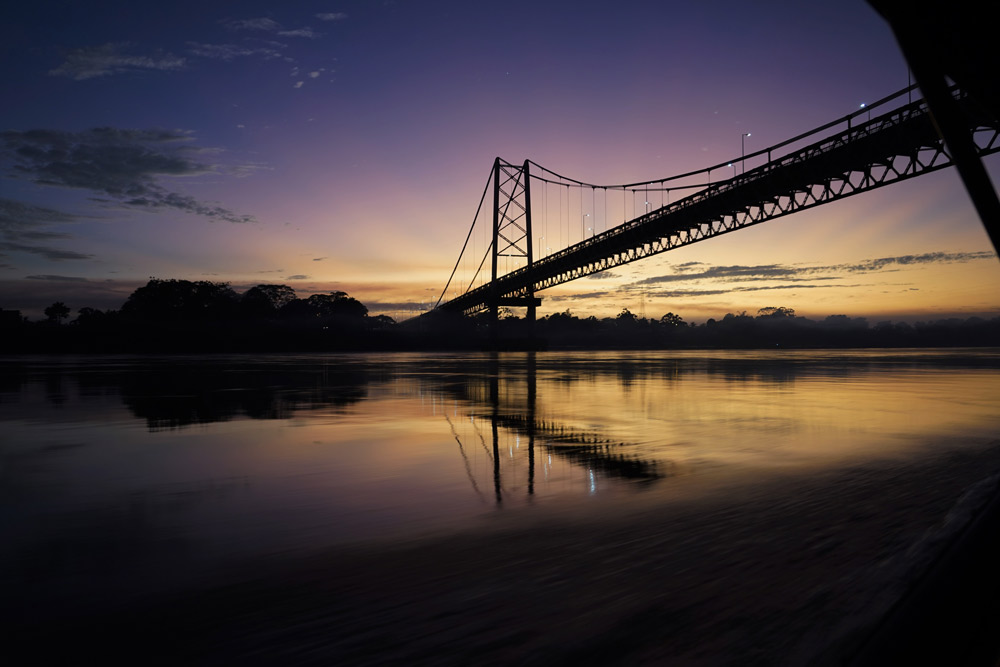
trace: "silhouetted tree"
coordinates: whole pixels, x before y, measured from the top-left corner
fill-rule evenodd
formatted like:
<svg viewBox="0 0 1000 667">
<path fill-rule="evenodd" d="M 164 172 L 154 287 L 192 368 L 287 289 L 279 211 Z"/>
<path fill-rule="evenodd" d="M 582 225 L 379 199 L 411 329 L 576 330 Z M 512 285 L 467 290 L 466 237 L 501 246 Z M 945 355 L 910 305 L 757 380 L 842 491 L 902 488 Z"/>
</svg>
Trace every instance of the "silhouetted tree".
<svg viewBox="0 0 1000 667">
<path fill-rule="evenodd" d="M 396 321 L 391 317 L 387 315 L 378 315 L 373 317 L 369 317 L 368 320 L 370 328 L 378 330 L 390 329 L 396 325 Z"/>
<path fill-rule="evenodd" d="M 282 308 L 297 298 L 294 289 L 285 285 L 262 284 L 251 288 L 241 297 L 241 308 L 245 314 L 254 317 L 269 317 L 274 315 Z"/>
<path fill-rule="evenodd" d="M 632 313 L 628 308 L 623 308 L 621 312 L 616 317 L 616 322 L 620 325 L 634 325 L 637 321 L 637 316 Z"/>
<path fill-rule="evenodd" d="M 44 313 L 50 323 L 56 324 L 60 324 L 63 319 L 67 318 L 70 314 L 70 308 L 60 301 L 58 301 L 44 309 Z"/>
<path fill-rule="evenodd" d="M 758 310 L 757 317 L 760 318 L 775 318 L 794 317 L 795 313 L 794 309 L 783 307 L 765 307 Z"/>
<path fill-rule="evenodd" d="M 686 326 L 686 325 L 682 317 L 671 312 L 669 312 L 660 318 L 660 324 L 666 327 L 674 328 Z"/>
<path fill-rule="evenodd" d="M 281 316 L 289 319 L 326 321 L 331 320 L 362 320 L 367 314 L 367 308 L 360 302 L 341 291 L 336 291 L 329 294 L 315 294 L 305 299 L 295 299 L 287 303 L 281 310 Z"/>
<path fill-rule="evenodd" d="M 27 323 L 27 318 L 24 317 L 19 310 L 8 310 L 0 309 L 0 329 L 13 328 L 21 327 Z"/>
<path fill-rule="evenodd" d="M 224 319 L 232 316 L 239 301 L 238 295 L 233 291 L 228 283 L 216 283 L 208 281 L 166 280 L 152 278 L 146 285 L 135 290 L 127 299 L 121 310 L 123 316 L 150 321 L 167 320 L 195 320 Z"/>
<path fill-rule="evenodd" d="M 72 323 L 74 326 L 81 327 L 90 328 L 98 326 L 107 326 L 117 315 L 117 311 L 103 311 L 89 307 L 83 307 L 78 310 L 78 315 Z"/>
</svg>

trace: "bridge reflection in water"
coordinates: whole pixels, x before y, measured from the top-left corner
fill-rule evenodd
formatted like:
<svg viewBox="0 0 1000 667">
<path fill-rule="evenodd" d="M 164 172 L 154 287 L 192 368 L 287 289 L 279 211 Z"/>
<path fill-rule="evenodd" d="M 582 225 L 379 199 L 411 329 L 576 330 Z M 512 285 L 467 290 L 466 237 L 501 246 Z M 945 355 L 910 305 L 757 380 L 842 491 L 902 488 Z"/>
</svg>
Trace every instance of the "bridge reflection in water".
<svg viewBox="0 0 1000 667">
<path fill-rule="evenodd" d="M 539 417 L 537 409 L 537 361 L 534 351 L 502 358 L 497 352 L 489 355 L 484 373 L 466 377 L 464 381 L 446 386 L 451 398 L 467 407 L 472 433 L 460 434 L 451 416 L 444 412 L 464 462 L 473 490 L 482 495 L 469 462 L 467 450 L 476 445 L 468 441 L 473 437 L 485 448 L 492 467 L 492 479 L 495 502 L 500 507 L 506 493 L 513 493 L 514 489 L 504 485 L 502 461 L 521 455 L 526 458 L 527 469 L 526 494 L 529 498 L 535 494 L 536 456 L 539 449 L 545 458 L 544 471 L 550 469 L 554 455 L 586 470 L 591 493 L 596 492 L 598 476 L 618 478 L 641 484 L 649 484 L 670 475 L 672 467 L 668 462 L 641 457 L 629 452 L 636 445 L 611 439 L 592 426 L 583 428 L 558 419 Z M 479 423 L 489 423 L 490 444 L 488 448 Z"/>
</svg>

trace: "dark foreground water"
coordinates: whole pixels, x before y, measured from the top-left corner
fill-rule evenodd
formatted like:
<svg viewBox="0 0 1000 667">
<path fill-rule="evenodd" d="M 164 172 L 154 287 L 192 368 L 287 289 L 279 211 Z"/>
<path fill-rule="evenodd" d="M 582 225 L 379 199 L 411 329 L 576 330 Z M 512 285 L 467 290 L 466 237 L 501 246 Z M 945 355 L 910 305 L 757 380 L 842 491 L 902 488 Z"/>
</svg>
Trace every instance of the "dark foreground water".
<svg viewBox="0 0 1000 667">
<path fill-rule="evenodd" d="M 46 630 L 85 627 L 84 619 L 146 619 L 128 630 L 146 653 L 169 662 L 252 660 L 279 663 L 574 662 L 592 645 L 609 661 L 684 659 L 689 664 L 796 663 L 852 633 L 850 615 L 883 608 L 953 529 L 956 517 L 974 511 L 974 495 L 1000 467 L 1000 352 L 993 350 L 896 351 L 539 353 L 6 358 L 0 362 L 0 574 L 6 619 L 37 642 Z"/>
</svg>

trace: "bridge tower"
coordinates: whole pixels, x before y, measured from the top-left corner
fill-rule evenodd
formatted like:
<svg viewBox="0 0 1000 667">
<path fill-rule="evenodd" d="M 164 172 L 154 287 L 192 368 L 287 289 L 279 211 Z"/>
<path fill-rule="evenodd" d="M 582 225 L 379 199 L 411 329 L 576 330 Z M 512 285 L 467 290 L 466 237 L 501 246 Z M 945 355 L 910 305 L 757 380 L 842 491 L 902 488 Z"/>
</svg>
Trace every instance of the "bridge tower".
<svg viewBox="0 0 1000 667">
<path fill-rule="evenodd" d="M 499 308 L 503 306 L 526 307 L 529 327 L 533 327 L 536 316 L 536 308 L 542 301 L 534 296 L 534 287 L 529 285 L 521 294 L 501 297 L 497 285 L 499 257 L 524 258 L 529 268 L 533 262 L 529 161 L 525 160 L 521 166 L 508 163 L 496 157 L 493 169 L 493 191 L 494 197 L 493 216 L 492 265 L 491 283 L 493 287 L 489 298 L 490 328 L 495 336 L 497 328 Z"/>
</svg>

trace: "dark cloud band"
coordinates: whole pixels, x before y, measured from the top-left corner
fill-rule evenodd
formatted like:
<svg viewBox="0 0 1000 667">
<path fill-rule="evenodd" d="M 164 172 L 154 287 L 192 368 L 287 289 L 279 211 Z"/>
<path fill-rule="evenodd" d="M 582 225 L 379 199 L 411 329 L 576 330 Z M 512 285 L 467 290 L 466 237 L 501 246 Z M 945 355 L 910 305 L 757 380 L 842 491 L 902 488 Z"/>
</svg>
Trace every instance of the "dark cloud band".
<svg viewBox="0 0 1000 667">
<path fill-rule="evenodd" d="M 177 130 L 140 130 L 109 128 L 97 128 L 81 132 L 66 132 L 50 130 L 11 131 L 0 133 L 0 150 L 6 162 L 13 163 L 9 175 L 46 185 L 82 189 L 109 196 L 124 206 L 143 208 L 170 208 L 205 217 L 233 222 L 253 222 L 253 216 L 238 214 L 220 206 L 204 203 L 188 196 L 169 191 L 159 183 L 165 177 L 190 176 L 219 171 L 217 166 L 201 162 L 197 157 L 205 152 L 192 145 L 190 133 Z"/>
</svg>

